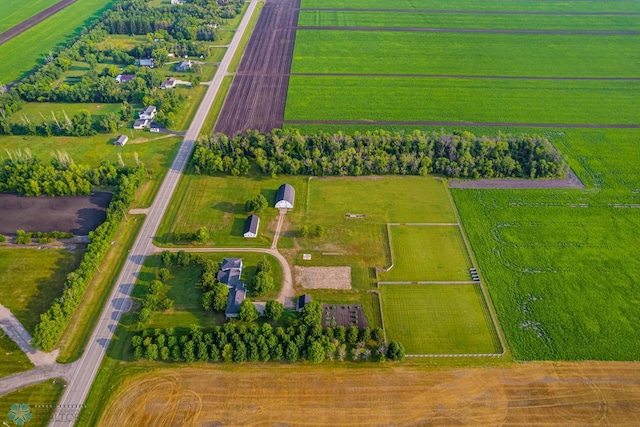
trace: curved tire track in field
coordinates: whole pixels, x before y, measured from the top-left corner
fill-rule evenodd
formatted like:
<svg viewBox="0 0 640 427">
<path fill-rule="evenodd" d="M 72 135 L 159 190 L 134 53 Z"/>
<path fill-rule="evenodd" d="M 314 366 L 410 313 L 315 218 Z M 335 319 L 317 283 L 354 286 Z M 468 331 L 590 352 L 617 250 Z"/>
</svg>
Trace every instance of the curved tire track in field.
<svg viewBox="0 0 640 427">
<path fill-rule="evenodd" d="M 640 35 L 640 31 L 634 30 L 533 30 L 499 29 L 481 29 L 459 28 L 417 28 L 395 27 L 369 27 L 347 26 L 297 26 L 297 30 L 324 30 L 357 31 L 378 31 L 401 32 L 423 32 L 446 33 L 478 33 L 501 34 L 520 34 L 543 35 Z"/>
<path fill-rule="evenodd" d="M 0 45 L 1 45 L 26 31 L 45 20 L 59 12 L 70 5 L 76 2 L 78 0 L 61 0 L 61 1 L 29 18 L 17 25 L 7 30 L 0 34 Z"/>
<path fill-rule="evenodd" d="M 283 123 L 289 125 L 377 125 L 384 126 L 388 125 L 409 126 L 475 126 L 498 127 L 521 127 L 544 128 L 568 128 L 607 129 L 640 129 L 640 124 L 592 124 L 594 123 L 578 124 L 542 123 L 519 123 L 497 122 L 469 122 L 463 121 L 459 122 L 437 121 L 393 121 L 357 120 L 347 121 L 315 120 L 288 120 Z"/>
<path fill-rule="evenodd" d="M 300 8 L 300 11 L 333 11 L 358 12 L 402 13 L 455 14 L 490 15 L 566 15 L 589 16 L 633 16 L 640 15 L 640 12 L 573 12 L 551 11 L 496 11 L 474 10 L 447 10 L 399 9 L 351 8 Z"/>
</svg>

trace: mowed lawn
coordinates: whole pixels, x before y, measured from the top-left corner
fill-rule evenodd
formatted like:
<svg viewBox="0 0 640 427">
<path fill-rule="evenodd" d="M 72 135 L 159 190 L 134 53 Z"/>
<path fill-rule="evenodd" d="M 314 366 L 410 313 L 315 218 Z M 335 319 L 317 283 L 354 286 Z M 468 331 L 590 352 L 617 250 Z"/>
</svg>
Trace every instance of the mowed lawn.
<svg viewBox="0 0 640 427">
<path fill-rule="evenodd" d="M 383 315 L 387 340 L 399 340 L 404 346 L 407 354 L 484 354 L 501 352 L 494 327 L 491 322 L 481 291 L 477 285 L 381 285 L 380 290 L 382 299 Z"/>
<path fill-rule="evenodd" d="M 640 35 L 600 35 L 460 33 L 377 31 L 297 30 L 292 69 L 293 73 L 435 74 L 452 75 L 571 77 L 638 77 L 637 52 L 640 48 Z M 438 17 L 445 23 L 445 17 Z"/>
<path fill-rule="evenodd" d="M 285 121 L 317 120 L 322 121 L 427 121 L 568 124 L 638 124 L 637 100 L 640 96 L 640 81 L 565 81 L 486 79 L 440 79 L 381 77 L 313 77 L 291 76 L 285 114 Z"/>
<path fill-rule="evenodd" d="M 94 19 L 110 6 L 113 0 L 77 0 L 75 3 L 23 33 L 0 46 L 0 56 L 3 60 L 0 64 L 0 82 L 6 83 L 20 79 L 29 73 L 37 64 L 41 64 L 44 60 L 43 56 L 54 50 L 74 37 Z"/>
<path fill-rule="evenodd" d="M 181 181 L 157 235 L 157 241 L 164 244 L 173 242 L 173 232 L 195 232 L 201 227 L 207 227 L 211 233 L 210 245 L 233 247 L 268 247 L 273 239 L 278 211 L 274 208 L 276 192 L 281 184 L 290 183 L 296 189 L 295 212 L 304 206 L 306 185 L 306 177 L 268 178 L 234 177 L 224 176 L 216 177 L 200 175 L 186 175 Z M 245 222 L 249 214 L 245 209 L 245 202 L 259 194 L 264 195 L 268 202 L 268 207 L 259 214 L 260 224 L 257 238 L 243 238 Z"/>
<path fill-rule="evenodd" d="M 64 381 L 59 379 L 53 379 L 38 384 L 25 387 L 17 391 L 0 396 L 0 407 L 5 408 L 5 412 L 9 412 L 11 405 L 18 403 L 25 403 L 29 405 L 32 417 L 30 421 L 23 424 L 30 427 L 46 427 L 56 412 L 60 418 L 62 413 L 69 414 L 73 412 L 61 412 L 57 404 L 63 393 L 66 386 Z M 3 414 L 5 420 L 7 415 Z"/>
<path fill-rule="evenodd" d="M 531 15 L 477 14 L 413 12 L 364 11 L 347 10 L 302 10 L 299 15 L 298 26 L 342 26 L 365 27 L 394 28 L 448 28 L 534 30 L 587 30 L 591 31 L 614 30 L 640 30 L 640 21 L 635 15 Z"/>
<path fill-rule="evenodd" d="M 42 103 L 32 102 L 26 104 L 10 118 L 13 123 L 21 123 L 25 118 L 36 124 L 43 123 L 43 118 L 49 121 L 53 120 L 54 115 L 59 122 L 65 122 L 65 115 L 70 118 L 82 111 L 89 111 L 93 118 L 105 115 L 109 113 L 114 113 L 119 114 L 121 110 L 121 104 L 74 103 Z"/>
<path fill-rule="evenodd" d="M 34 367 L 27 357 L 11 339 L 2 331 L 0 331 L 0 377 L 8 376 L 15 373 L 25 371 Z"/>
<path fill-rule="evenodd" d="M 0 6 L 0 33 L 1 33 L 19 24 L 25 20 L 33 16 L 60 1 L 61 0 L 34 0 L 27 2 L 19 0 L 3 0 Z"/>
<path fill-rule="evenodd" d="M 398 0 L 391 2 L 384 0 L 302 0 L 300 8 L 334 8 L 357 9 L 389 9 L 412 10 L 467 10 L 490 11 L 525 11 L 572 12 L 580 11 L 585 12 L 623 12 L 640 11 L 640 3 L 624 0 L 588 0 L 576 2 L 556 1 L 541 2 L 537 0 L 490 0 L 481 2 L 474 0 Z"/>
<path fill-rule="evenodd" d="M 81 250 L 70 251 L 62 249 L 49 249 L 39 250 L 34 248 L 12 249 L 0 249 L 0 271 L 2 271 L 2 286 L 0 286 L 0 302 L 12 312 L 29 332 L 33 333 L 35 326 L 39 321 L 40 315 L 48 309 L 54 299 L 62 294 L 62 288 L 66 276 L 78 266 L 83 254 Z"/>
<path fill-rule="evenodd" d="M 390 271 L 379 275 L 381 281 L 471 281 L 469 270 L 472 266 L 471 261 L 465 248 L 463 239 L 458 226 L 398 226 L 394 225 L 389 227 L 391 234 L 391 241 L 394 266 Z"/>
</svg>

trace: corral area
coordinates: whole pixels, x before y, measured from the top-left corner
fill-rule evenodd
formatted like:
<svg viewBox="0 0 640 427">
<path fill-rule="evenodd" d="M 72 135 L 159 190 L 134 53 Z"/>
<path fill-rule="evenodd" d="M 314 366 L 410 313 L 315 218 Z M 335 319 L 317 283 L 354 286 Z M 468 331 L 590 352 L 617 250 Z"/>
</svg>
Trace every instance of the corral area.
<svg viewBox="0 0 640 427">
<path fill-rule="evenodd" d="M 427 285 L 380 285 L 386 338 L 390 340 L 397 340 L 403 343 L 408 354 L 500 354 L 502 350 L 479 285 L 461 284 L 446 284 L 440 285 L 431 284 Z"/>
<path fill-rule="evenodd" d="M 347 290 L 351 289 L 351 267 L 302 267 L 296 266 L 294 269 L 294 282 L 304 289 L 336 289 Z"/>
<path fill-rule="evenodd" d="M 104 192 L 96 192 L 89 196 L 39 197 L 28 197 L 5 193 L 0 194 L 0 215 L 3 219 L 0 225 L 0 234 L 14 234 L 18 229 L 30 232 L 51 232 L 55 231 L 70 232 L 76 235 L 86 236 L 103 222 L 106 216 L 106 211 L 112 197 L 112 193 Z"/>
<path fill-rule="evenodd" d="M 124 383 L 112 393 L 109 402 L 97 406 L 92 418 L 86 412 L 81 419 L 92 425 L 169 425 L 178 424 L 186 426 L 247 424 L 272 425 L 298 425 L 308 423 L 311 418 L 316 426 L 460 424 L 465 425 L 588 424 L 600 419 L 615 425 L 635 424 L 637 402 L 640 397 L 639 375 L 636 364 L 591 362 L 561 363 L 546 362 L 473 369 L 428 370 L 403 366 L 382 366 L 375 369 L 332 369 L 295 365 L 265 366 L 251 365 L 227 369 L 204 369 L 188 367 L 179 370 L 160 369 L 145 373 L 123 376 Z"/>
</svg>

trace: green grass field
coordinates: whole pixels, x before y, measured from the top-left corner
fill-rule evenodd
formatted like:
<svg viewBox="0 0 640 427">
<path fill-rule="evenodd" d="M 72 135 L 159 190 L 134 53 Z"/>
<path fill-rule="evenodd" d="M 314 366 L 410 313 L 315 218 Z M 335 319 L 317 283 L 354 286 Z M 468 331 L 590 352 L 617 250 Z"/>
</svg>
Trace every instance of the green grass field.
<svg viewBox="0 0 640 427">
<path fill-rule="evenodd" d="M 453 195 L 514 355 L 517 359 L 568 359 L 637 360 L 635 344 L 640 338 L 636 325 L 640 320 L 640 301 L 637 296 L 640 285 L 637 274 L 640 263 L 634 254 L 640 234 L 640 218 L 637 209 L 640 173 L 627 159 L 638 158 L 640 151 L 637 141 L 640 136 L 639 130 L 568 130 L 554 141 L 590 189 L 585 191 L 575 190 L 507 190 L 501 191 L 453 190 Z"/>
<path fill-rule="evenodd" d="M 121 104 L 105 104 L 83 103 L 39 103 L 34 102 L 27 103 L 17 112 L 12 116 L 11 121 L 17 123 L 22 122 L 24 117 L 37 124 L 42 123 L 43 117 L 49 121 L 53 119 L 54 114 L 59 122 L 64 122 L 65 118 L 65 113 L 70 119 L 81 110 L 88 110 L 93 118 L 112 113 L 120 114 Z"/>
<path fill-rule="evenodd" d="M 335 8 L 358 9 L 393 9 L 416 10 L 468 10 L 503 11 L 536 11 L 569 12 L 579 11 L 588 12 L 621 12 L 640 11 L 640 5 L 636 2 L 621 0 L 589 0 L 577 2 L 555 1 L 548 1 L 542 2 L 534 0 L 508 0 L 504 1 L 492 0 L 479 2 L 474 0 L 399 0 L 392 2 L 381 0 L 302 0 L 300 8 Z"/>
<path fill-rule="evenodd" d="M 225 319 L 223 314 L 206 311 L 202 308 L 202 292 L 198 285 L 202 269 L 198 267 L 184 267 L 170 266 L 171 277 L 165 281 L 165 295 L 174 300 L 174 308 L 165 312 L 155 312 L 147 326 L 151 328 L 165 328 L 172 327 L 185 329 L 194 323 L 206 328 L 224 323 Z M 265 255 L 258 253 L 201 253 L 204 257 L 220 263 L 224 257 L 239 257 L 243 259 L 244 268 L 242 275 L 242 279 L 248 287 L 251 279 L 255 274 L 257 264 Z M 161 264 L 157 257 L 148 257 L 139 276 L 139 281 L 134 290 L 133 296 L 139 298 L 145 294 L 146 287 L 151 280 L 155 279 Z M 267 294 L 261 296 L 253 295 L 249 292 L 248 298 L 259 301 L 264 301 L 277 298 L 282 280 L 282 269 L 277 260 L 270 255 L 266 255 L 271 265 L 276 288 Z"/>
<path fill-rule="evenodd" d="M 25 403 L 29 405 L 32 416 L 31 420 L 24 424 L 30 427 L 44 427 L 48 425 L 52 418 L 60 409 L 55 406 L 61 397 L 66 386 L 63 380 L 57 379 L 48 381 L 35 385 L 29 386 L 14 392 L 0 396 L 0 406 L 7 414 L 12 404 L 18 403 Z M 62 410 L 66 414 L 71 414 L 73 410 Z M 1 418 L 8 421 L 7 416 L 4 412 Z"/>
<path fill-rule="evenodd" d="M 0 331 L 0 377 L 8 376 L 13 374 L 31 369 L 33 366 L 27 357 L 11 339 L 2 331 Z"/>
<path fill-rule="evenodd" d="M 0 8 L 1 15 L 0 18 L 0 33 L 1 33 L 18 24 L 58 2 L 60 0 L 35 0 L 28 2 L 24 2 L 17 0 L 4 0 Z"/>
<path fill-rule="evenodd" d="M 634 54 L 640 46 L 640 35 L 612 35 L 604 36 L 582 35 L 450 33 L 374 31 L 298 30 L 292 68 L 293 73 L 435 74 L 454 75 L 507 76 L 580 77 L 638 77 Z"/>
<path fill-rule="evenodd" d="M 157 241 L 164 244 L 172 242 L 172 232 L 193 232 L 205 225 L 211 232 L 210 244 L 226 247 L 268 247 L 272 241 L 277 211 L 274 207 L 276 190 L 283 182 L 291 182 L 297 190 L 301 188 L 304 178 L 263 178 L 255 179 L 243 177 L 215 177 L 199 175 L 187 175 L 181 181 L 177 191 L 157 234 Z M 249 214 L 245 210 L 245 202 L 259 194 L 263 194 L 269 202 L 269 207 L 259 214 L 261 218 L 258 237 L 250 239 L 243 237 L 245 220 Z M 300 193 L 297 193 L 297 202 L 300 203 Z"/>
<path fill-rule="evenodd" d="M 10 310 L 29 332 L 33 333 L 35 326 L 39 321 L 39 316 L 48 309 L 55 298 L 61 295 L 65 276 L 77 267 L 82 257 L 82 250 L 77 250 L 72 252 L 62 249 L 49 249 L 39 250 L 34 248 L 12 249 L 0 249 L 0 271 L 2 271 L 3 283 L 0 289 L 0 302 Z"/>
<path fill-rule="evenodd" d="M 382 299 L 383 315 L 387 340 L 399 340 L 404 346 L 407 354 L 485 354 L 502 352 L 479 287 L 475 285 L 381 285 L 380 290 Z"/>
<path fill-rule="evenodd" d="M 379 275 L 381 281 L 471 281 L 469 270 L 472 266 L 468 255 L 458 226 L 390 226 L 394 265 L 390 271 Z"/>
<path fill-rule="evenodd" d="M 373 12 L 367 11 L 351 11 L 345 10 L 333 11 L 323 10 L 306 11 L 300 11 L 298 26 L 339 26 L 405 28 L 463 28 L 486 29 L 555 30 L 640 30 L 640 24 L 636 16 L 628 15 L 530 15 L 477 14 L 441 13 L 435 14 L 426 12 L 422 13 L 415 12 L 409 13 L 389 13 L 382 10 Z"/>
<path fill-rule="evenodd" d="M 640 82 L 558 81 L 467 79 L 437 79 L 378 77 L 363 78 L 355 77 L 311 77 L 291 76 L 284 120 L 375 121 L 432 121 L 538 123 L 561 124 L 637 124 L 637 100 L 640 95 Z"/>
<path fill-rule="evenodd" d="M 73 4 L 27 31 L 0 46 L 0 57 L 4 59 L 0 64 L 0 82 L 6 83 L 20 79 L 33 69 L 37 64 L 43 63 L 43 55 L 49 53 L 79 34 L 82 29 L 87 26 L 89 22 L 97 17 L 110 6 L 112 0 L 79 0 Z"/>
</svg>

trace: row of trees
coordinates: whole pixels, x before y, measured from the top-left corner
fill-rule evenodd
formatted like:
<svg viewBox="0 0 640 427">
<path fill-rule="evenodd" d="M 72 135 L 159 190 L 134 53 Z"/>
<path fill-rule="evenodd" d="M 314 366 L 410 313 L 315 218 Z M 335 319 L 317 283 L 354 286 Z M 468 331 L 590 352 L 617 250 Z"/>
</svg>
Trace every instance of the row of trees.
<svg viewBox="0 0 640 427">
<path fill-rule="evenodd" d="M 14 192 L 29 196 L 38 196 L 43 195 L 52 196 L 89 195 L 92 187 L 99 185 L 105 186 L 116 185 L 120 182 L 123 169 L 104 162 L 96 168 L 92 168 L 87 165 L 75 164 L 65 151 L 54 153 L 54 158 L 49 164 L 45 164 L 28 150 L 9 152 L 9 158 L 5 159 L 0 166 L 0 192 Z"/>
<path fill-rule="evenodd" d="M 33 338 L 32 345 L 45 351 L 51 351 L 62 335 L 84 295 L 87 286 L 92 279 L 105 255 L 111 247 L 112 241 L 123 218 L 134 198 L 135 192 L 147 175 L 143 165 L 133 167 L 122 166 L 116 169 L 115 185 L 114 194 L 107 211 L 105 221 L 93 231 L 89 233 L 90 242 L 80 264 L 76 270 L 68 274 L 64 283 L 62 295 L 54 300 L 50 308 L 40 316 L 40 321 L 36 326 Z"/>
<path fill-rule="evenodd" d="M 305 360 L 315 363 L 337 360 L 370 361 L 401 360 L 405 357 L 403 345 L 396 341 L 391 341 L 387 347 L 382 338 L 382 331 L 378 328 L 374 329 L 350 327 L 323 328 L 317 323 L 309 324 L 304 312 L 288 327 L 279 326 L 274 328 L 270 323 L 245 325 L 230 322 L 204 331 L 197 325 L 192 325 L 188 331 L 180 333 L 171 328 L 166 329 L 144 330 L 130 338 L 135 359 L 140 359 L 182 362 L 208 362 L 285 361 L 290 363 Z M 313 305 L 308 305 L 310 311 L 314 309 Z"/>
<path fill-rule="evenodd" d="M 38 243 L 49 243 L 56 239 L 67 239 L 75 237 L 72 233 L 56 231 L 50 232 L 26 232 L 23 230 L 16 230 L 16 244 L 27 244 L 31 243 L 33 239 L 38 239 Z"/>
<path fill-rule="evenodd" d="M 475 178 L 494 178 L 513 177 L 536 178 L 560 177 L 564 175 L 566 166 L 562 158 L 547 139 L 539 136 L 522 135 L 518 136 L 477 137 L 468 132 L 440 133 L 429 133 L 417 130 L 412 132 L 390 132 L 381 130 L 351 135 L 322 133 L 303 136 L 295 129 L 278 129 L 266 134 L 251 130 L 231 138 L 220 133 L 199 142 L 192 158 L 197 172 L 212 174 L 223 172 L 238 175 L 249 173 L 250 160 L 255 163 L 262 173 L 274 175 L 280 174 L 297 175 L 348 175 L 393 174 L 422 175 L 434 173 L 452 177 Z"/>
</svg>

